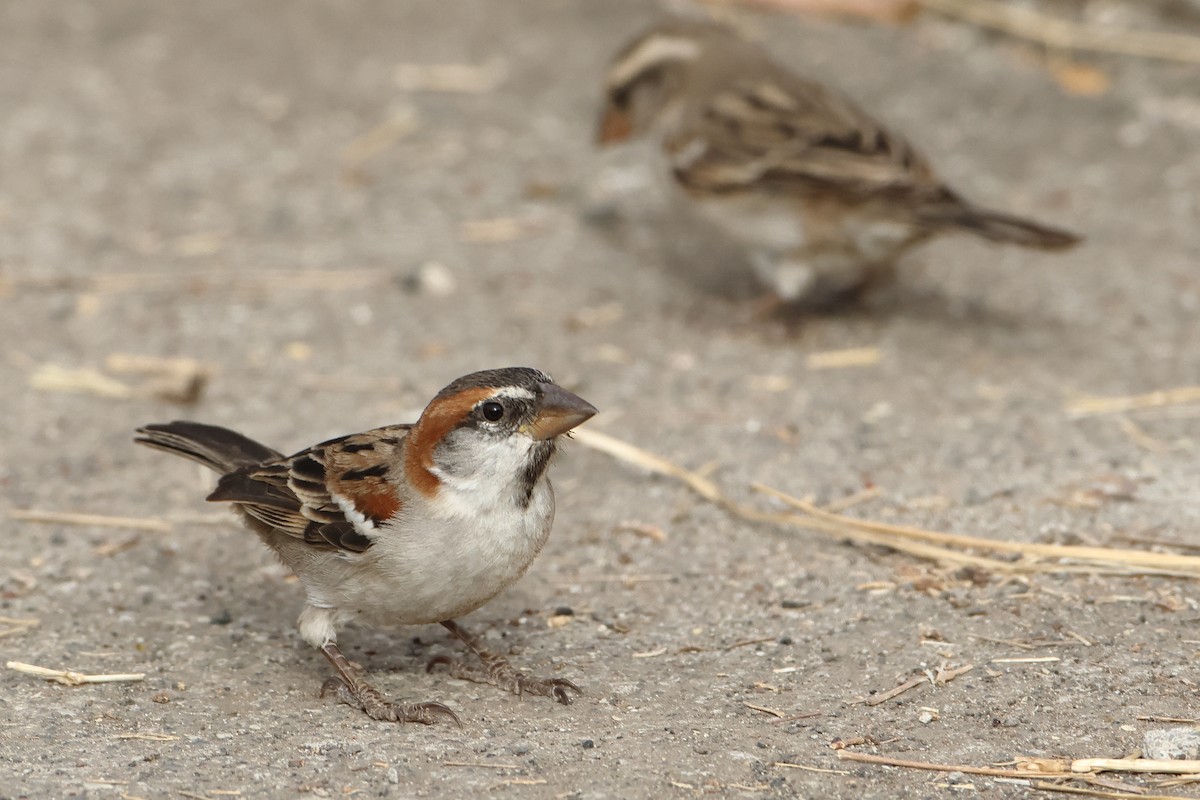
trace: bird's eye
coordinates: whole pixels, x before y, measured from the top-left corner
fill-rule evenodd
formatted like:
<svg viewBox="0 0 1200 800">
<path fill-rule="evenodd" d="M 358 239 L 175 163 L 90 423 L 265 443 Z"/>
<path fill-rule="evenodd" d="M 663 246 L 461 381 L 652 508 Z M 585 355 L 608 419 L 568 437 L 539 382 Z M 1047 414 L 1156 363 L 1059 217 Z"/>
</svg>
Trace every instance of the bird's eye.
<svg viewBox="0 0 1200 800">
<path fill-rule="evenodd" d="M 481 412 L 485 420 L 493 422 L 500 420 L 504 414 L 504 407 L 498 402 L 491 401 L 484 403 L 481 407 Z"/>
</svg>

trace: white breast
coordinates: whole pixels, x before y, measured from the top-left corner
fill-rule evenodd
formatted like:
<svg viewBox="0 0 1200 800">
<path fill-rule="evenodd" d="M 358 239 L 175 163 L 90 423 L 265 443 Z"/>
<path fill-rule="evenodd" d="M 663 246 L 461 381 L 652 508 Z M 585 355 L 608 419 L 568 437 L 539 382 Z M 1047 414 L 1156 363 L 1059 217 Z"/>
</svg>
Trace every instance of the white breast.
<svg viewBox="0 0 1200 800">
<path fill-rule="evenodd" d="M 778 198 L 761 195 L 747 194 L 736 196 L 722 196 L 709 199 L 692 199 L 699 214 L 722 229 L 731 237 L 752 248 L 780 252 L 787 252 L 801 249 L 806 245 L 808 238 L 800 215 L 791 203 L 781 202 Z"/>
<path fill-rule="evenodd" d="M 385 601 L 368 604 L 383 622 L 424 623 L 452 619 L 475 610 L 522 576 L 548 539 L 554 516 L 554 499 L 549 480 L 543 479 L 535 488 L 526 509 L 507 501 L 481 516 L 476 505 L 472 514 L 423 519 L 419 522 L 407 523 L 405 514 L 383 530 L 373 550 L 378 549 L 377 570 L 387 577 L 393 595 Z"/>
<path fill-rule="evenodd" d="M 323 554 L 322 568 L 302 571 L 310 608 L 300 622 L 305 638 L 318 645 L 331 639 L 340 623 L 353 620 L 374 626 L 433 623 L 455 618 L 477 609 L 522 576 L 547 540 L 554 517 L 554 496 L 549 480 L 544 478 L 536 486 L 526 507 L 513 502 L 511 493 L 483 506 L 478 495 L 472 500 L 444 485 L 436 505 L 415 501 L 374 532 L 374 544 L 362 554 Z"/>
</svg>

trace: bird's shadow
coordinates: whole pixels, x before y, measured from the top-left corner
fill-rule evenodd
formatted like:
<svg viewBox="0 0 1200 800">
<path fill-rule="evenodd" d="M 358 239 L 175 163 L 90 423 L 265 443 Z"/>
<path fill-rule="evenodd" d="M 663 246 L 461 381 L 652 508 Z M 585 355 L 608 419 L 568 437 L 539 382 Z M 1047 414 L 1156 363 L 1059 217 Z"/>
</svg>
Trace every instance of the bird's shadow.
<svg viewBox="0 0 1200 800">
<path fill-rule="evenodd" d="M 985 339 L 1035 330 L 1062 331 L 1067 323 L 1038 309 L 1000 308 L 985 297 L 957 295 L 921 279 L 930 255 L 918 253 L 905 258 L 898 266 L 894 280 L 861 293 L 818 304 L 770 304 L 766 290 L 757 279 L 745 249 L 708 226 L 696 224 L 695 215 L 669 205 L 630 217 L 610 208 L 601 220 L 590 220 L 592 228 L 614 248 L 631 253 L 638 263 L 659 271 L 680 290 L 671 294 L 676 300 L 671 311 L 692 325 L 744 334 L 754 333 L 768 341 L 785 342 L 804 338 L 811 330 L 837 324 L 880 328 L 905 322 Z"/>
</svg>

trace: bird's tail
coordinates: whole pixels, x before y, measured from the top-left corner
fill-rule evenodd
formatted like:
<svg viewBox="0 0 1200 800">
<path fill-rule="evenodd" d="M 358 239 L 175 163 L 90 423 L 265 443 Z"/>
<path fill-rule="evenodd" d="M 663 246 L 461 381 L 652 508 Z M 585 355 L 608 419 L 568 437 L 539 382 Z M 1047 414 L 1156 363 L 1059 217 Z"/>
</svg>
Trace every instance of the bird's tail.
<svg viewBox="0 0 1200 800">
<path fill-rule="evenodd" d="M 231 472 L 242 467 L 251 466 L 282 458 L 282 454 L 229 429 L 188 421 L 175 421 L 170 423 L 148 425 L 137 430 L 138 436 L 134 442 L 182 456 L 198 462 L 222 474 Z"/>
<path fill-rule="evenodd" d="M 971 233 L 993 241 L 1015 244 L 1026 247 L 1049 250 L 1062 250 L 1073 246 L 1081 240 L 1079 236 L 1066 230 L 1040 224 L 1014 215 L 982 208 L 963 203 L 931 210 L 927 222 L 939 227 L 949 227 Z"/>
</svg>

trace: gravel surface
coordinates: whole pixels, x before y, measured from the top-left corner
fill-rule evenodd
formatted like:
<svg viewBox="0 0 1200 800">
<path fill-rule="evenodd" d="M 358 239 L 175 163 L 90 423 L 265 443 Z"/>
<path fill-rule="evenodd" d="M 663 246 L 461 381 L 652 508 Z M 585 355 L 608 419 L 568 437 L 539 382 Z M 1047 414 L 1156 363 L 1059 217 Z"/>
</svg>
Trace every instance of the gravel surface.
<svg viewBox="0 0 1200 800">
<path fill-rule="evenodd" d="M 1127 58 L 1093 61 L 1110 83 L 1098 97 L 1066 94 L 1034 50 L 931 16 L 899 28 L 748 14 L 743 18 L 783 61 L 841 87 L 922 146 L 950 183 L 978 201 L 1080 230 L 1088 240 L 1069 254 L 1049 255 L 952 238 L 919 249 L 903 266 L 900 283 L 857 309 L 787 325 L 756 320 L 741 258 L 656 194 L 646 147 L 597 154 L 590 141 L 606 58 L 657 14 L 653 4 L 629 0 L 181 3 L 44 0 L 0 3 L 0 334 L 6 380 L 0 383 L 0 514 L 27 508 L 166 520 L 167 531 L 10 521 L 0 571 L 0 615 L 39 624 L 0 623 L 2 659 L 88 673 L 145 672 L 145 681 L 66 687 L 7 670 L 0 673 L 0 797 L 416 797 L 647 798 L 713 796 L 837 798 L 1044 797 L 1011 781 L 840 762 L 830 743 L 869 738 L 853 751 L 980 767 L 1025 756 L 1117 757 L 1138 749 L 1156 717 L 1197 718 L 1197 587 L 1190 581 L 1065 573 L 1027 577 L 940 568 L 891 551 L 735 519 L 671 480 L 647 476 L 574 442 L 554 468 L 560 510 L 551 542 L 522 582 L 464 621 L 527 669 L 573 678 L 587 693 L 570 708 L 424 672 L 431 655 L 458 650 L 439 627 L 344 632 L 341 644 L 390 695 L 451 705 L 466 725 L 396 728 L 316 695 L 330 668 L 295 632 L 302 590 L 232 518 L 203 502 L 212 475 L 130 444 L 136 425 L 184 417 L 232 426 L 282 450 L 414 416 L 438 388 L 469 370 L 514 364 L 539 366 L 602 409 L 588 426 L 700 470 L 740 500 L 771 507 L 747 487 L 756 480 L 826 504 L 875 486 L 879 494 L 847 511 L 854 516 L 1017 541 L 1131 546 L 1130 536 L 1197 546 L 1200 418 L 1194 405 L 1075 419 L 1064 408 L 1081 395 L 1126 395 L 1200 383 L 1200 115 L 1196 68 Z M 192 406 L 141 393 L 35 389 L 49 367 L 104 371 L 112 354 L 195 358 L 211 366 L 211 380 Z M 861 702 L 928 670 L 975 665 L 945 685 L 921 685 L 875 706 Z M 877 347 L 877 364 L 814 370 L 810 354 Z M 408 65 L 467 64 L 474 69 L 441 76 Z M 421 89 L 430 78 L 455 79 L 466 92 Z"/>
</svg>

